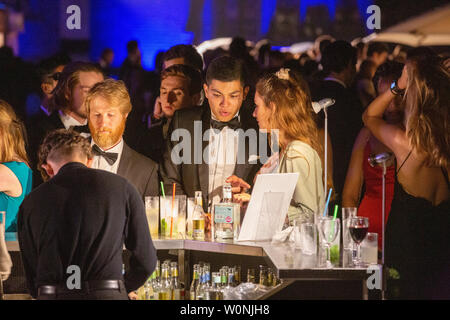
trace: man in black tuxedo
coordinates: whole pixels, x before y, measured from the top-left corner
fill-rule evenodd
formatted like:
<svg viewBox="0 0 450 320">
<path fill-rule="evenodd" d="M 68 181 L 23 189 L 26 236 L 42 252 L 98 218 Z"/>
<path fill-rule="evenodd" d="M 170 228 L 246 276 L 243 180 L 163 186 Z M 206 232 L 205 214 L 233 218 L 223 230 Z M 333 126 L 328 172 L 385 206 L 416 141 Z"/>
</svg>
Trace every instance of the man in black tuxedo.
<svg viewBox="0 0 450 320">
<path fill-rule="evenodd" d="M 132 108 L 129 94 L 123 82 L 112 79 L 108 79 L 93 86 L 87 95 L 85 101 L 89 121 L 88 123 L 92 138 L 91 143 L 94 155 L 92 168 L 101 169 L 117 174 L 127 179 L 130 183 L 134 185 L 144 199 L 145 196 L 159 196 L 159 191 L 158 166 L 155 162 L 130 148 L 125 142 L 122 137 L 125 129 L 127 117 Z"/>
<path fill-rule="evenodd" d="M 31 192 L 22 203 L 18 215 L 18 237 L 29 291 L 33 297 L 46 300 L 53 299 L 103 299 L 126 300 L 128 293 L 140 287 L 154 270 L 157 258 L 155 249 L 151 239 L 144 206 L 139 194 L 134 187 L 123 178 L 105 171 L 87 168 L 92 162 L 91 148 L 88 140 L 72 130 L 59 129 L 48 134 L 40 149 L 39 156 L 42 167 L 51 179 Z M 129 272 L 122 276 L 122 257 L 124 244 L 131 253 Z"/>
<path fill-rule="evenodd" d="M 341 197 L 354 142 L 362 126 L 362 114 L 363 110 L 355 90 L 352 85 L 356 71 L 356 49 L 351 46 L 348 42 L 339 40 L 330 44 L 324 49 L 321 62 L 327 76 L 322 80 L 311 86 L 312 96 L 312 101 L 318 101 L 325 98 L 331 98 L 335 100 L 335 104 L 327 109 L 328 117 L 328 130 L 331 141 L 333 157 L 333 176 L 334 190 L 336 193 L 336 199 L 339 204 Z M 320 111 L 318 118 L 318 124 L 319 128 L 324 128 L 324 112 Z"/>
<path fill-rule="evenodd" d="M 37 154 L 38 148 L 47 133 L 54 130 L 63 128 L 68 129 L 72 128 L 79 132 L 82 132 L 85 137 L 89 136 L 89 130 L 87 126 L 87 114 L 84 105 L 84 100 L 89 89 L 95 84 L 104 80 L 102 72 L 97 65 L 85 62 L 74 62 L 65 66 L 61 73 L 57 84 L 48 103 L 51 110 L 55 110 L 47 117 L 43 117 L 36 120 L 28 125 L 29 142 L 28 153 L 34 168 L 33 173 L 33 183 L 34 187 L 42 183 L 39 173 L 36 167 L 37 163 Z"/>
<path fill-rule="evenodd" d="M 241 61 L 231 57 L 223 56 L 212 61 L 207 71 L 204 87 L 206 97 L 209 105 L 179 110 L 174 113 L 169 131 L 171 133 L 161 166 L 161 172 L 168 194 L 172 189 L 172 184 L 176 183 L 178 191 L 193 198 L 195 191 L 202 191 L 204 208 L 208 213 L 213 204 L 219 202 L 222 196 L 222 187 L 226 179 L 233 175 L 243 178 L 246 182 L 252 182 L 255 174 L 260 166 L 257 155 L 258 137 L 257 123 L 248 111 L 241 108 L 249 89 L 246 85 L 245 67 Z M 249 144 L 248 139 L 241 139 L 249 129 L 254 129 L 254 138 Z"/>
<path fill-rule="evenodd" d="M 161 75 L 160 96 L 161 109 L 164 116 L 161 120 L 150 127 L 144 137 L 141 139 L 137 150 L 143 154 L 149 157 L 156 162 L 161 163 L 162 159 L 168 137 L 168 130 L 174 113 L 178 110 L 198 105 L 201 96 L 202 86 L 202 81 L 200 72 L 193 68 L 187 65 L 175 64 L 162 71 Z"/>
</svg>

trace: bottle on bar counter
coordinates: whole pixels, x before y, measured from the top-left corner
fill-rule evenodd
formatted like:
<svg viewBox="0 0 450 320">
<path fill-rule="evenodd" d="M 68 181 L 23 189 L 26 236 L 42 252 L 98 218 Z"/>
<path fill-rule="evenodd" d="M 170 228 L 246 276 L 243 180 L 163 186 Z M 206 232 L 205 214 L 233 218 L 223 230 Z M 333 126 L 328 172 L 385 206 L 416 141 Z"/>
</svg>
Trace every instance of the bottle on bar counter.
<svg viewBox="0 0 450 320">
<path fill-rule="evenodd" d="M 193 225 L 193 239 L 196 240 L 204 241 L 205 237 L 205 215 L 203 209 L 202 191 L 196 191 L 195 194 L 195 204 L 194 208 L 192 221 Z"/>
<path fill-rule="evenodd" d="M 162 264 L 161 270 L 162 278 L 161 282 L 161 286 L 158 297 L 158 300 L 172 300 L 172 285 L 169 276 L 169 265 L 165 263 Z"/>
<path fill-rule="evenodd" d="M 172 296 L 172 300 L 184 300 L 184 289 L 182 284 L 180 283 L 179 278 L 179 274 L 177 262 L 172 262 L 171 265 L 171 276 Z"/>
<path fill-rule="evenodd" d="M 222 239 L 237 239 L 239 235 L 240 227 L 240 204 L 232 202 L 232 193 L 231 184 L 225 182 L 222 189 L 223 195 L 222 202 L 214 205 L 214 220 L 215 238 Z"/>
</svg>

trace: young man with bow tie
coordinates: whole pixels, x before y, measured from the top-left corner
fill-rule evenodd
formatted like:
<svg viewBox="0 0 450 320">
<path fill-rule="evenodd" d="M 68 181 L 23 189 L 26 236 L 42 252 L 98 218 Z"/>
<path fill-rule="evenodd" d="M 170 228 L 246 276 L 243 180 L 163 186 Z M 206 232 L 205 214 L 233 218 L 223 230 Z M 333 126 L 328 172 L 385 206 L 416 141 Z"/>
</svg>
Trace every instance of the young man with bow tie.
<svg viewBox="0 0 450 320">
<path fill-rule="evenodd" d="M 91 143 L 94 155 L 92 168 L 101 169 L 117 174 L 125 178 L 136 187 L 142 197 L 159 195 L 158 182 L 158 167 L 156 163 L 150 159 L 136 152 L 127 145 L 123 139 L 127 117 L 132 108 L 129 94 L 123 82 L 112 79 L 108 79 L 93 86 L 87 95 L 85 102 L 88 118 L 88 123 L 92 138 Z"/>
<path fill-rule="evenodd" d="M 177 183 L 177 192 L 184 193 L 190 197 L 194 196 L 195 191 L 202 191 L 204 208 L 209 212 L 212 205 L 220 201 L 222 194 L 222 187 L 226 179 L 233 175 L 241 177 L 247 181 L 252 181 L 261 164 L 257 161 L 251 161 L 252 155 L 255 160 L 257 154 L 250 154 L 253 146 L 258 146 L 257 124 L 251 116 L 251 111 L 241 107 L 249 90 L 247 85 L 245 67 L 242 61 L 226 56 L 222 56 L 212 61 L 207 70 L 204 91 L 209 105 L 193 108 L 179 110 L 174 113 L 169 131 L 168 145 L 163 157 L 161 172 L 167 190 L 172 190 L 172 183 Z M 186 144 L 189 148 L 182 150 L 182 162 L 176 155 L 176 151 L 180 142 L 177 138 L 185 133 L 190 133 L 190 142 Z M 255 139 L 249 143 L 247 139 L 241 139 L 249 129 L 253 129 Z"/>
<path fill-rule="evenodd" d="M 85 137 L 89 137 L 89 129 L 87 126 L 87 114 L 84 105 L 84 100 L 90 88 L 97 83 L 104 80 L 104 75 L 97 65 L 87 62 L 72 62 L 65 66 L 59 76 L 58 82 L 52 93 L 48 103 L 50 108 L 55 111 L 48 116 L 32 123 L 28 123 L 29 141 L 28 153 L 34 168 L 36 169 L 38 149 L 47 133 L 56 129 L 73 129 L 81 134 Z M 37 170 L 33 170 L 33 186 L 35 187 L 42 183 L 41 176 Z"/>
</svg>

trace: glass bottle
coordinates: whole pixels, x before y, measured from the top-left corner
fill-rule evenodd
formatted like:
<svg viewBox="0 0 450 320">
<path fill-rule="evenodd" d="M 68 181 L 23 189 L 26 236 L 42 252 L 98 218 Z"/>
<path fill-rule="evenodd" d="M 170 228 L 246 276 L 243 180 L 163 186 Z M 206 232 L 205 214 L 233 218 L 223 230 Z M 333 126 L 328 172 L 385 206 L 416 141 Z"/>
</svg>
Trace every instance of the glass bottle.
<svg viewBox="0 0 450 320">
<path fill-rule="evenodd" d="M 230 268 L 228 271 L 228 279 L 226 287 L 226 289 L 233 289 L 231 288 L 235 287 L 235 272 L 234 268 Z"/>
<path fill-rule="evenodd" d="M 247 271 L 247 282 L 251 283 L 255 283 L 255 269 L 251 268 L 250 267 Z"/>
<path fill-rule="evenodd" d="M 214 272 L 212 273 L 213 281 L 212 286 L 207 290 L 206 295 L 206 300 L 223 300 L 223 292 L 221 286 L 220 288 L 221 280 L 221 276 L 219 272 Z"/>
<path fill-rule="evenodd" d="M 235 284 L 236 286 L 240 284 L 241 282 L 241 266 L 237 265 L 234 266 L 235 274 L 234 278 L 235 280 Z"/>
<path fill-rule="evenodd" d="M 267 271 L 267 285 L 269 286 L 273 286 L 274 274 L 271 268 L 268 268 Z"/>
<path fill-rule="evenodd" d="M 227 285 L 227 268 L 223 267 L 219 272 L 220 272 L 220 277 L 221 279 L 220 286 L 223 290 Z"/>
<path fill-rule="evenodd" d="M 208 290 L 211 285 L 211 277 L 210 268 L 210 264 L 205 264 L 204 267 L 205 280 L 204 283 L 205 290 Z"/>
<path fill-rule="evenodd" d="M 150 276 L 144 284 L 144 293 L 142 299 L 145 300 L 153 300 L 152 280 L 153 273 L 152 276 Z M 141 298 L 140 296 L 139 298 Z"/>
<path fill-rule="evenodd" d="M 201 267 L 199 268 L 200 280 L 196 289 L 196 300 L 205 300 L 205 288 L 206 276 L 204 270 L 205 269 Z"/>
<path fill-rule="evenodd" d="M 161 286 L 160 279 L 157 278 L 157 271 L 155 270 L 152 275 L 151 283 L 151 287 L 153 292 L 153 296 L 152 300 L 158 300 L 159 298 L 160 284 Z"/>
<path fill-rule="evenodd" d="M 159 293 L 159 300 L 172 300 L 172 285 L 169 276 L 169 267 L 167 264 L 163 263 L 161 270 L 162 277 L 161 282 L 161 287 Z"/>
<path fill-rule="evenodd" d="M 193 267 L 193 276 L 190 288 L 190 300 L 195 300 L 196 296 L 196 288 L 199 282 L 199 272 L 198 274 L 199 265 L 197 264 L 196 263 Z"/>
<path fill-rule="evenodd" d="M 262 285 L 266 286 L 268 285 L 268 281 L 267 268 L 265 266 L 261 265 L 258 267 L 260 268 L 259 279 L 259 284 Z"/>
<path fill-rule="evenodd" d="M 195 194 L 195 204 L 194 208 L 192 221 L 193 223 L 193 239 L 196 240 L 204 241 L 205 237 L 205 214 L 203 210 L 203 206 L 202 193 L 201 191 L 196 191 Z"/>
<path fill-rule="evenodd" d="M 178 267 L 176 262 L 172 262 L 171 265 L 171 276 L 172 282 L 171 280 L 172 290 L 172 300 L 184 300 L 184 289 L 182 285 L 179 280 L 179 274 Z"/>
<path fill-rule="evenodd" d="M 240 228 L 240 205 L 232 202 L 232 197 L 231 184 L 225 182 L 222 187 L 223 195 L 222 201 L 219 203 L 214 205 L 214 220 L 215 238 L 222 239 L 237 239 L 239 234 Z"/>
</svg>

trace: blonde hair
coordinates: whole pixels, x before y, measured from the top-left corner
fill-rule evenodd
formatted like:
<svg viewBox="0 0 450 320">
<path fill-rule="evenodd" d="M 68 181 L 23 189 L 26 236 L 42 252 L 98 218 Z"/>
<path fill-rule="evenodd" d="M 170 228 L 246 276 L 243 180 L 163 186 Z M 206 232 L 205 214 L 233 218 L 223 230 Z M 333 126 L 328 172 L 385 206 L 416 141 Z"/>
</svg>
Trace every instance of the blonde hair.
<svg viewBox="0 0 450 320">
<path fill-rule="evenodd" d="M 23 123 L 18 118 L 10 105 L 5 101 L 0 99 L 0 163 L 14 161 L 20 161 L 28 164 L 28 158 L 25 147 L 26 132 Z"/>
<path fill-rule="evenodd" d="M 129 94 L 125 85 L 123 81 L 111 79 L 107 79 L 94 85 L 89 91 L 84 102 L 86 107 L 87 113 L 89 114 L 92 101 L 97 97 L 101 97 L 107 100 L 111 105 L 119 108 L 120 112 L 124 115 L 130 113 L 132 109 L 132 106 Z"/>
<path fill-rule="evenodd" d="M 428 56 L 426 57 L 415 57 L 407 61 L 408 81 L 404 98 L 406 105 L 406 134 L 412 147 L 420 154 L 424 156 L 424 164 L 427 166 L 437 166 L 448 168 L 450 161 L 450 115 L 449 111 L 450 105 L 450 73 L 449 68 L 445 66 L 444 59 L 437 56 Z"/>
<path fill-rule="evenodd" d="M 269 129 L 277 129 L 283 132 L 284 137 L 289 141 L 298 140 L 310 145 L 318 154 L 324 167 L 323 152 L 323 148 L 319 140 L 318 129 L 312 111 L 312 104 L 307 83 L 301 78 L 288 69 L 282 69 L 276 73 L 263 76 L 258 82 L 256 86 L 256 90 L 268 108 L 272 103 L 276 109 L 269 119 Z M 280 141 L 280 146 L 282 151 L 286 149 L 286 142 Z M 332 179 L 327 179 L 327 185 L 332 186 Z"/>
</svg>

